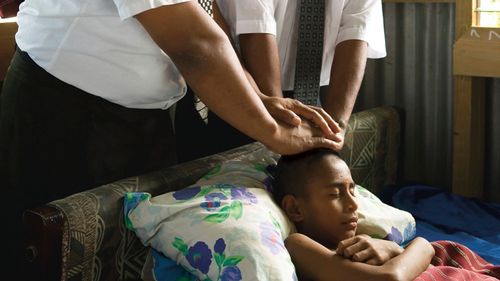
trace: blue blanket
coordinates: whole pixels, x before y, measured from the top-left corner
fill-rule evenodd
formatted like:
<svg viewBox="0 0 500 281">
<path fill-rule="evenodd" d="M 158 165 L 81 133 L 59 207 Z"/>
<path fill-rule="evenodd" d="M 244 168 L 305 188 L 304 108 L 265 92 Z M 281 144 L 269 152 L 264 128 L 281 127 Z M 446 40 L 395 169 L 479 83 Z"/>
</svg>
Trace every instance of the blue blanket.
<svg viewBox="0 0 500 281">
<path fill-rule="evenodd" d="M 387 188 L 380 197 L 389 204 L 409 212 L 415 217 L 417 224 L 417 235 L 425 238 L 430 241 L 443 240 L 452 240 L 465 245 L 491 263 L 500 266 L 500 204 L 483 202 L 479 200 L 466 198 L 450 193 L 438 188 L 420 185 L 414 185 L 401 188 Z"/>
</svg>

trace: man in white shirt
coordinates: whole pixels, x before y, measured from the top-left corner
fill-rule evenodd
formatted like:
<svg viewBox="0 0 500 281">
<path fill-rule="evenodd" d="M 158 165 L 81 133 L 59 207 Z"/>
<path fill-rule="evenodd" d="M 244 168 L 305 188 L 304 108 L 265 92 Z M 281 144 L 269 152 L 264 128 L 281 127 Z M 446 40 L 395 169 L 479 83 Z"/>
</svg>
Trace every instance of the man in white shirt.
<svg viewBox="0 0 500 281">
<path fill-rule="evenodd" d="M 19 214 L 24 208 L 31 207 L 92 187 L 175 163 L 175 147 L 167 109 L 185 94 L 188 83 L 211 109 L 232 125 L 280 154 L 294 153 L 316 147 L 337 148 L 339 127 L 326 113 L 283 99 L 274 99 L 258 95 L 250 84 L 231 45 L 222 31 L 195 1 L 183 0 L 142 1 L 138 0 L 45 0 L 23 2 L 18 15 L 17 50 L 3 85 L 0 103 L 0 179 L 9 199 L 1 211 L 8 220 L 7 236 L 14 242 L 8 244 L 17 246 L 20 228 Z M 320 131 L 299 120 L 298 115 L 311 120 L 320 127 Z M 8 248 L 7 253 L 21 253 Z"/>
<path fill-rule="evenodd" d="M 381 0 L 325 0 L 325 14 L 322 63 L 320 79 L 321 93 L 321 106 L 337 121 L 344 126 L 348 121 L 352 112 L 363 77 L 367 58 L 380 58 L 386 56 L 382 8 Z M 298 25 L 297 8 L 301 1 L 297 0 L 259 0 L 251 1 L 229 0 L 216 0 L 222 19 L 215 13 L 216 20 L 222 25 L 227 24 L 227 33 L 232 39 L 241 56 L 243 63 L 257 84 L 261 92 L 267 95 L 279 97 L 284 96 L 293 97 L 294 80 L 298 35 Z M 219 123 L 214 126 L 224 131 Z M 234 131 L 227 134 L 234 135 Z M 345 126 L 342 131 L 345 135 Z"/>
</svg>

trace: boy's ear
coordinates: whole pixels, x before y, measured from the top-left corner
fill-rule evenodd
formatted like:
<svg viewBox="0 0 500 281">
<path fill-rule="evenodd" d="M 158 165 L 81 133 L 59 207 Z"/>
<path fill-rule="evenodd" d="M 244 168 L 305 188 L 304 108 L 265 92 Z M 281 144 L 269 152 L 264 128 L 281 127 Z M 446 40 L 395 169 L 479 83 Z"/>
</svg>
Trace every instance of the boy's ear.
<svg viewBox="0 0 500 281">
<path fill-rule="evenodd" d="M 283 209 L 288 217 L 292 222 L 299 222 L 303 220 L 303 214 L 300 203 L 296 197 L 292 195 L 284 195 L 283 199 L 281 204 Z"/>
</svg>

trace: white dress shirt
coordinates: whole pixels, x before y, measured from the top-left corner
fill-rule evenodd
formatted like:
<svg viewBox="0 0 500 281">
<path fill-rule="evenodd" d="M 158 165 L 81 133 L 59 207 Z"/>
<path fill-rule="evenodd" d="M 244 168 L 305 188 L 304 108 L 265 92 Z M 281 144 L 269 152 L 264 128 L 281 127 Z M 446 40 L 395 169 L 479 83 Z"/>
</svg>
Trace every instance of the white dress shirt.
<svg viewBox="0 0 500 281">
<path fill-rule="evenodd" d="M 297 7 L 299 0 L 216 0 L 223 16 L 230 27 L 231 36 L 239 49 L 239 43 L 238 36 L 242 34 L 259 33 L 268 33 L 276 36 L 282 72 L 282 90 L 293 90 L 297 44 L 298 22 L 296 15 Z M 384 26 L 381 0 L 325 0 L 325 21 L 322 66 L 320 81 L 321 86 L 329 85 L 330 73 L 336 45 L 344 41 L 354 39 L 366 41 L 368 45 L 368 58 L 380 58 L 386 56 Z"/>
<path fill-rule="evenodd" d="M 182 97 L 186 91 L 186 83 L 171 60 L 156 44 L 142 26 L 133 16 L 144 11 L 161 6 L 185 2 L 190 0 L 30 0 L 22 3 L 18 15 L 19 28 L 15 38 L 20 49 L 27 52 L 36 63 L 57 78 L 82 90 L 110 101 L 131 108 L 157 108 L 166 109 Z"/>
</svg>

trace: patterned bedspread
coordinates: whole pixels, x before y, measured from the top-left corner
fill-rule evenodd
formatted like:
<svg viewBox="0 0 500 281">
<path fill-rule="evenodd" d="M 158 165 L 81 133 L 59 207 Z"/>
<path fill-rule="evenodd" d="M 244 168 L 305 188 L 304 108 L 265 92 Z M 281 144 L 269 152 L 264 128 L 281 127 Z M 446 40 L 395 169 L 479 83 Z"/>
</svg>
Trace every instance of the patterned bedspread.
<svg viewBox="0 0 500 281">
<path fill-rule="evenodd" d="M 500 280 L 500 266 L 496 266 L 487 262 L 473 251 L 463 245 L 450 241 L 435 241 L 430 243 L 432 244 L 436 253 L 432 261 L 434 267 L 430 268 L 421 274 L 415 281 L 443 281 L 447 280 L 474 281 L 493 281 Z"/>
</svg>

